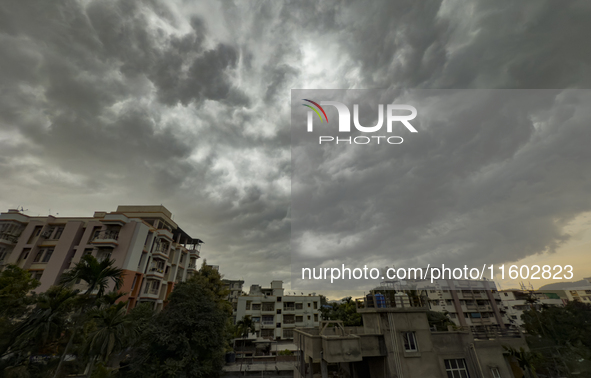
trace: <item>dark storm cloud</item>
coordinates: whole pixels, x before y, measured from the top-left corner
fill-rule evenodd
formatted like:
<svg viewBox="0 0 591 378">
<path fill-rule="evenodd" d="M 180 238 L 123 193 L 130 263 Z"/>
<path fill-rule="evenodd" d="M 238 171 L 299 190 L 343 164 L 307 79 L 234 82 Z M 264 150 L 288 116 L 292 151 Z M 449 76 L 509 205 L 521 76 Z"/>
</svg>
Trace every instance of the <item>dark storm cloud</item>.
<svg viewBox="0 0 591 378">
<path fill-rule="evenodd" d="M 587 2 L 423 1 L 174 2 L 152 1 L 4 1 L 0 6 L 0 185 L 3 209 L 21 203 L 37 209 L 62 208 L 61 214 L 82 215 L 127 203 L 164 203 L 184 229 L 206 241 L 203 255 L 212 263 L 219 263 L 226 276 L 264 284 L 272 278 L 289 280 L 290 176 L 289 89 L 310 85 L 322 88 L 391 88 L 396 95 L 408 88 L 543 88 L 588 87 L 591 79 L 587 43 L 589 6 Z M 560 225 L 588 207 L 576 189 L 589 185 L 574 169 L 582 169 L 588 159 L 578 143 L 587 135 L 574 125 L 561 135 L 542 135 L 528 119 L 513 119 L 510 111 L 504 118 L 495 114 L 496 127 L 471 128 L 469 122 L 419 133 L 415 151 L 408 151 L 392 165 L 384 164 L 377 155 L 361 154 L 355 163 L 356 177 L 364 190 L 396 192 L 395 199 L 385 205 L 367 204 L 363 213 L 357 213 L 360 190 L 342 191 L 332 182 L 340 168 L 325 174 L 316 184 L 326 193 L 306 206 L 327 205 L 319 220 L 333 221 L 340 233 L 354 236 L 374 224 L 363 248 L 368 260 L 393 244 L 408 257 L 416 251 L 466 255 L 475 251 L 477 240 L 485 240 L 491 251 L 511 249 L 525 255 L 556 247 L 567 238 Z M 379 216 L 387 210 L 390 221 L 404 232 L 383 239 Z M 401 177 L 397 183 L 383 186 L 384 171 Z M 465 110 L 465 116 L 476 118 L 487 111 L 485 107 Z M 532 203 L 530 211 L 514 212 L 514 203 Z M 573 124 L 579 118 L 548 111 L 548 116 L 563 117 Z M 439 235 L 427 242 L 420 237 L 421 231 Z M 342 206 L 344 200 L 353 201 L 350 207 Z M 556 200 L 543 202 L 549 194 Z"/>
</svg>

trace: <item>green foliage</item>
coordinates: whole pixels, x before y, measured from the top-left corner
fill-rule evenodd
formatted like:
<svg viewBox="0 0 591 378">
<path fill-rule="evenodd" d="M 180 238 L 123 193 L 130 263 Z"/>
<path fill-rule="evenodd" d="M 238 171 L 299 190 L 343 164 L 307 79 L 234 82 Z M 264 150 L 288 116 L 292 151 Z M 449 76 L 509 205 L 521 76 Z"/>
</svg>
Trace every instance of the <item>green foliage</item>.
<svg viewBox="0 0 591 378">
<path fill-rule="evenodd" d="M 102 297 L 112 280 L 115 284 L 115 290 L 119 290 L 123 283 L 123 270 L 119 268 L 114 267 L 114 260 L 106 259 L 99 262 L 93 255 L 85 255 L 75 267 L 61 276 L 61 284 L 68 286 L 72 285 L 79 279 L 86 282 L 88 286 L 85 294 L 90 295 L 96 290 L 96 297 Z"/>
<path fill-rule="evenodd" d="M 362 315 L 357 313 L 357 307 L 355 303 L 350 296 L 345 298 L 343 303 L 339 304 L 334 303 L 330 303 L 325 306 L 321 306 L 321 315 L 323 320 L 339 320 L 343 321 L 343 326 L 362 326 Z"/>
<path fill-rule="evenodd" d="M 136 331 L 134 328 L 130 317 L 126 315 L 126 302 L 122 302 L 118 304 L 93 310 L 88 314 L 96 325 L 95 329 L 88 334 L 84 349 L 85 353 L 91 356 L 96 357 L 103 362 L 107 361 L 113 352 L 118 351 L 122 349 L 125 341 L 132 339 L 133 335 Z"/>
<path fill-rule="evenodd" d="M 224 300 L 226 294 L 221 278 L 216 271 L 204 265 L 199 273 L 186 282 L 177 284 L 170 296 L 168 304 L 162 312 L 155 316 L 147 328 L 132 362 L 132 373 L 136 376 L 165 377 L 176 377 L 181 376 L 189 378 L 208 377 L 217 377 L 221 375 L 227 343 L 226 330 L 232 307 Z"/>
<path fill-rule="evenodd" d="M 280 351 L 279 350 L 278 355 L 287 356 L 289 356 L 293 355 L 293 352 L 287 349 L 286 350 Z"/>
<path fill-rule="evenodd" d="M 435 326 L 438 331 L 448 331 L 448 326 L 455 326 L 455 325 L 448 316 L 447 312 L 428 311 L 427 316 L 428 322 L 430 327 Z"/>
<path fill-rule="evenodd" d="M 255 326 L 255 324 L 252 319 L 250 315 L 247 315 L 237 322 L 236 327 L 236 337 L 240 337 L 245 338 L 248 336 L 248 333 L 253 333 L 256 331 Z"/>
<path fill-rule="evenodd" d="M 34 298 L 26 296 L 29 292 L 39 286 L 39 281 L 32 279 L 29 272 L 20 268 L 15 265 L 8 265 L 0 274 L 0 318 L 12 318 L 21 316 L 29 304 L 33 303 Z"/>
<path fill-rule="evenodd" d="M 523 326 L 527 333 L 527 341 L 531 350 L 539 354 L 540 358 L 534 359 L 532 365 L 538 373 L 553 376 L 566 376 L 573 373 L 578 372 L 579 376 L 591 376 L 591 326 L 591 305 L 573 301 L 562 307 L 543 307 L 538 310 L 534 307 L 522 314 Z"/>
</svg>

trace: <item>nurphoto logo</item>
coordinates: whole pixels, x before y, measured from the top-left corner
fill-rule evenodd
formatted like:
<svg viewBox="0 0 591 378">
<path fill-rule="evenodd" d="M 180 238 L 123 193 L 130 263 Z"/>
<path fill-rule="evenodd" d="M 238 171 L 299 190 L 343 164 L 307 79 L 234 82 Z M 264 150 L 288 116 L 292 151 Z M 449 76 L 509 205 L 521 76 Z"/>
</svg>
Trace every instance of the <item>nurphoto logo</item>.
<svg viewBox="0 0 591 378">
<path fill-rule="evenodd" d="M 359 108 L 358 104 L 353 104 L 353 124 L 358 131 L 364 133 L 376 133 L 382 129 L 384 122 L 384 118 L 386 118 L 386 133 L 392 133 L 394 123 L 399 122 L 407 128 L 411 133 L 418 133 L 409 121 L 415 119 L 417 115 L 417 109 L 411 105 L 393 104 L 387 104 L 385 113 L 383 104 L 378 104 L 378 120 L 376 126 L 362 126 L 359 121 Z M 314 132 L 314 114 L 315 112 L 322 125 L 325 121 L 329 124 L 328 118 L 323 106 L 329 105 L 335 107 L 338 113 L 338 133 L 347 133 L 351 132 L 351 113 L 348 106 L 340 102 L 334 101 L 320 101 L 320 103 L 307 99 L 302 99 L 310 104 L 301 104 L 310 109 L 307 113 L 307 132 Z M 338 136 L 328 136 L 319 136 L 319 144 L 327 143 L 344 144 L 369 144 L 373 142 L 380 144 L 380 141 L 384 141 L 389 144 L 399 144 L 403 143 L 403 138 L 399 136 L 377 135 L 365 136 L 367 135 L 351 136 L 342 138 Z M 401 115 L 396 113 L 398 111 L 408 111 L 411 113 Z"/>
</svg>

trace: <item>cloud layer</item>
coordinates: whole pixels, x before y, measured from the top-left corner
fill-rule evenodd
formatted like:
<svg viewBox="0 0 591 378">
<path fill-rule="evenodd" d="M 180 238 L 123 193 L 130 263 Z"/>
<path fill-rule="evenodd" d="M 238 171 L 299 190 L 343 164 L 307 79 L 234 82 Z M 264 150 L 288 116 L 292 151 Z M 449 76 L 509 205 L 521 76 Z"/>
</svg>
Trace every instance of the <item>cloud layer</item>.
<svg viewBox="0 0 591 378">
<path fill-rule="evenodd" d="M 89 215 L 95 210 L 112 210 L 119 204 L 165 204 L 185 230 L 206 242 L 203 255 L 230 277 L 263 284 L 273 278 L 290 281 L 290 88 L 385 88 L 397 94 L 411 88 L 588 88 L 591 84 L 588 16 L 591 6 L 587 1 L 558 2 L 548 1 L 396 1 L 203 2 L 163 1 L 12 1 L 0 6 L 0 209 L 23 205 L 32 214 Z M 422 149 L 393 167 L 370 164 L 375 156 L 363 156 L 368 165 L 357 172 L 367 185 L 378 188 L 383 169 L 393 170 L 402 180 L 386 190 L 395 191 L 397 200 L 388 205 L 394 224 L 413 230 L 395 237 L 397 250 L 450 254 L 462 252 L 465 259 L 484 242 L 493 253 L 509 249 L 522 256 L 554 248 L 568 238 L 561 226 L 588 208 L 589 183 L 583 169 L 590 159 L 583 144 L 589 133 L 578 122 L 581 110 L 565 92 L 548 99 L 548 106 L 560 103 L 561 112 L 539 110 L 536 114 L 566 125 L 561 132 L 525 119 L 470 130 L 467 125 L 429 130 L 416 139 Z M 361 230 L 349 213 L 338 208 L 325 216 L 342 218 L 342 232 Z M 380 239 L 365 233 L 367 253 L 380 250 Z M 428 242 L 417 236 L 420 229 L 440 236 Z M 330 200 L 355 198 L 355 192 L 336 193 Z M 514 204 L 531 203 L 530 211 L 515 211 Z M 379 226 L 370 207 L 364 220 Z M 466 109 L 466 115 L 483 113 L 486 109 Z M 416 202 L 410 214 L 403 203 Z M 317 185 L 330 187 L 333 176 Z M 499 260 L 511 256 L 498 252 Z M 340 236 L 328 235 L 327 242 Z"/>
</svg>

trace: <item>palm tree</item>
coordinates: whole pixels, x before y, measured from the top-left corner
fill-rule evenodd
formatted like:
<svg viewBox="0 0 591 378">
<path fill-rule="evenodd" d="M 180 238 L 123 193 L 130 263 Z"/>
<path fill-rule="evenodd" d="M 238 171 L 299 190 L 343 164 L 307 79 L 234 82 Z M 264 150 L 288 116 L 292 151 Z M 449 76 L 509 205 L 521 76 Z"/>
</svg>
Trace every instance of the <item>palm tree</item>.
<svg viewBox="0 0 591 378">
<path fill-rule="evenodd" d="M 114 266 L 115 260 L 106 259 L 99 262 L 93 255 L 84 255 L 81 260 L 73 269 L 63 274 L 61 278 L 61 283 L 66 286 L 72 285 L 79 280 L 85 281 L 88 287 L 84 295 L 91 295 L 96 289 L 96 298 L 101 297 L 105 292 L 109 285 L 109 281 L 113 281 L 115 284 L 114 290 L 120 289 L 123 283 L 123 276 L 124 270 Z"/>
<path fill-rule="evenodd" d="M 106 363 L 113 352 L 122 348 L 125 342 L 131 335 L 134 331 L 131 318 L 126 313 L 126 302 L 121 302 L 115 305 L 105 308 L 101 308 L 93 310 L 89 314 L 96 324 L 97 328 L 89 334 L 84 350 L 91 356 L 91 360 L 88 373 L 89 378 L 92 373 L 94 363 L 97 359 L 101 362 Z"/>
<path fill-rule="evenodd" d="M 249 333 L 253 333 L 256 331 L 255 326 L 255 324 L 252 319 L 250 315 L 246 315 L 241 320 L 236 323 L 237 327 L 238 328 L 240 337 L 245 338 L 247 337 Z"/>
<path fill-rule="evenodd" d="M 75 267 L 62 275 L 60 281 L 63 286 L 71 286 L 80 280 L 85 282 L 88 286 L 86 290 L 83 294 L 89 301 L 86 305 L 92 305 L 103 296 L 111 281 L 114 283 L 114 289 L 119 290 L 123 283 L 123 269 L 114 267 L 115 260 L 106 259 L 99 262 L 93 255 L 85 255 Z M 75 335 L 80 325 L 75 325 L 73 331 L 61 357 L 55 373 L 54 378 L 58 377 L 65 357 L 73 341 Z M 80 315 L 86 312 L 87 306 L 80 307 Z M 92 295 L 94 295 L 94 301 L 90 301 Z"/>
<path fill-rule="evenodd" d="M 21 323 L 17 329 L 18 335 L 17 344 L 29 344 L 32 342 L 36 343 L 38 347 L 42 348 L 52 341 L 58 340 L 67 327 L 68 319 L 76 301 L 78 292 L 59 286 L 55 286 L 38 296 L 37 303 L 35 308 L 26 320 Z"/>
</svg>

